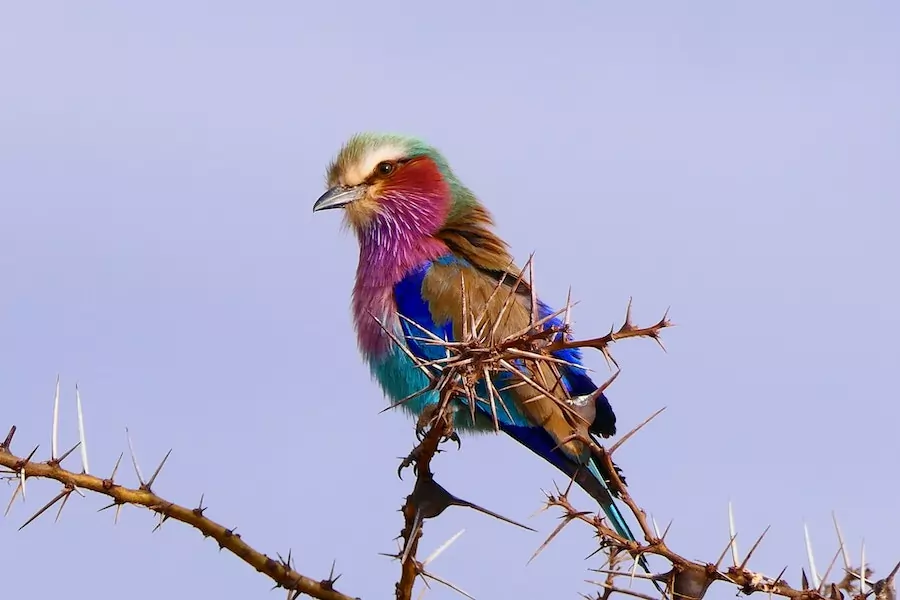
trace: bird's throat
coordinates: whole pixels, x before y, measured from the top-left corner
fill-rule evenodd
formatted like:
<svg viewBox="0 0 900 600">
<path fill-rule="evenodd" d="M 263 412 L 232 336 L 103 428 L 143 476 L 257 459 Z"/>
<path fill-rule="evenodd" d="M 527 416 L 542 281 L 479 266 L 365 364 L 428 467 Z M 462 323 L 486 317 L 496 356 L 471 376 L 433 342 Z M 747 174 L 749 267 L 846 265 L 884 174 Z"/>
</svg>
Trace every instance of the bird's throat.
<svg viewBox="0 0 900 600">
<path fill-rule="evenodd" d="M 353 294 L 353 313 L 360 349 L 369 358 L 377 358 L 390 349 L 391 338 L 383 329 L 394 330 L 398 324 L 393 293 L 394 287 L 412 270 L 447 253 L 449 249 L 445 243 L 428 235 L 416 242 L 403 238 L 380 238 L 360 239 L 360 254 Z"/>
</svg>

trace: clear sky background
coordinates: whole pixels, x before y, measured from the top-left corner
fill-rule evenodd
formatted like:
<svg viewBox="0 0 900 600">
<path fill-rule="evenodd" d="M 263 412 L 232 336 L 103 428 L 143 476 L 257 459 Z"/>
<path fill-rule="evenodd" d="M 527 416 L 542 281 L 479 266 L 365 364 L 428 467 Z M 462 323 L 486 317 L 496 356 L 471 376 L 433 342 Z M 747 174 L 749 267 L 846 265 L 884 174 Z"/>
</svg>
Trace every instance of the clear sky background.
<svg viewBox="0 0 900 600">
<path fill-rule="evenodd" d="M 247 541 L 272 555 L 292 549 L 301 573 L 323 578 L 336 558 L 341 590 L 370 599 L 391 597 L 399 566 L 376 553 L 393 551 L 402 520 L 396 511 L 412 484 L 395 477 L 396 460 L 413 446 L 412 424 L 399 414 L 376 415 L 385 402 L 358 357 L 348 309 L 357 249 L 335 213 L 312 214 L 311 205 L 323 189 L 323 169 L 347 137 L 358 130 L 392 130 L 421 135 L 444 151 L 459 175 L 488 204 L 520 262 L 536 251 L 538 284 L 545 299 L 558 306 L 573 285 L 576 334 L 598 336 L 621 318 L 630 295 L 638 323 L 655 321 L 669 305 L 678 327 L 666 333 L 667 355 L 649 341 L 624 342 L 615 353 L 625 370 L 609 393 L 624 431 L 664 404 L 669 409 L 618 454 L 634 495 L 663 525 L 674 518 L 670 545 L 690 558 L 714 560 L 727 542 L 727 501 L 735 502 L 742 553 L 769 523 L 773 527 L 751 566 L 775 575 L 786 563 L 794 583 L 804 562 L 802 524 L 808 521 L 821 564 L 836 550 L 830 512 L 836 509 L 856 560 L 862 539 L 881 576 L 897 562 L 898 406 L 900 127 L 900 5 L 889 2 L 628 3 L 561 2 L 429 3 L 361 2 L 6 2 L 0 8 L 0 427 L 20 426 L 14 450 L 48 456 L 53 386 L 58 372 L 63 382 L 63 446 L 75 442 L 74 384 L 81 384 L 92 469 L 106 476 L 131 431 L 145 472 L 174 447 L 156 489 L 170 499 L 191 505 L 205 492 L 210 517 L 237 528 Z M 75 597 L 148 599 L 162 597 L 271 598 L 268 581 L 185 526 L 169 522 L 156 534 L 151 514 L 126 508 L 116 528 L 100 497 L 73 498 L 58 525 L 47 517 L 16 533 L 20 523 L 57 491 L 47 483 L 29 482 L 27 506 L 18 503 L 0 526 L 3 595 L 13 598 Z M 470 439 L 435 461 L 438 477 L 450 490 L 540 529 L 535 535 L 458 508 L 427 524 L 423 556 L 463 527 L 467 531 L 432 567 L 479 598 L 571 598 L 590 590 L 592 533 L 572 526 L 531 566 L 524 563 L 556 523 L 553 512 L 530 518 L 559 473 L 510 440 L 495 436 Z M 594 352 L 589 363 L 604 377 L 605 362 Z M 710 597 L 731 598 L 734 591 L 720 585 Z M 452 598 L 452 592 L 436 588 L 425 597 Z"/>
</svg>

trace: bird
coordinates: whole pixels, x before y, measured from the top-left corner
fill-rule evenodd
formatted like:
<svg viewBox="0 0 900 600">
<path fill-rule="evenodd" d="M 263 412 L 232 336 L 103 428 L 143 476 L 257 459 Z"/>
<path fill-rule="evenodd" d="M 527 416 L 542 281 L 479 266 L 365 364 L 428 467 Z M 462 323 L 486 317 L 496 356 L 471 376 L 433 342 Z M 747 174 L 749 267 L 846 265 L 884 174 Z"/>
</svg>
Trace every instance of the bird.
<svg viewBox="0 0 900 600">
<path fill-rule="evenodd" d="M 420 417 L 440 402 L 437 389 L 416 395 L 429 386 L 429 379 L 416 362 L 439 359 L 447 350 L 423 340 L 427 334 L 452 342 L 460 339 L 465 329 L 463 304 L 474 314 L 483 314 L 488 326 L 501 337 L 529 327 L 534 312 L 549 325 L 563 325 L 559 315 L 539 299 L 532 307 L 534 293 L 518 274 L 509 246 L 495 231 L 494 217 L 471 189 L 464 185 L 440 150 L 418 137 L 394 133 L 362 132 L 349 137 L 326 169 L 326 190 L 314 203 L 313 212 L 342 209 L 345 224 L 358 239 L 359 255 L 350 307 L 360 353 L 389 401 L 402 403 L 403 410 Z M 492 411 L 487 402 L 453 412 L 452 426 L 461 433 L 487 432 L 495 427 L 566 474 L 597 501 L 617 534 L 635 542 L 635 537 L 614 499 L 618 494 L 607 466 L 583 440 L 585 436 L 607 438 L 616 434 L 616 417 L 604 390 L 591 380 L 577 347 L 556 351 L 556 385 L 545 387 L 558 397 L 551 398 L 530 386 L 505 386 L 501 380 L 511 374 L 494 373 L 504 409 Z M 494 291 L 502 287 L 514 300 L 501 310 L 502 301 Z M 574 419 L 563 407 L 566 402 L 582 419 Z"/>
</svg>

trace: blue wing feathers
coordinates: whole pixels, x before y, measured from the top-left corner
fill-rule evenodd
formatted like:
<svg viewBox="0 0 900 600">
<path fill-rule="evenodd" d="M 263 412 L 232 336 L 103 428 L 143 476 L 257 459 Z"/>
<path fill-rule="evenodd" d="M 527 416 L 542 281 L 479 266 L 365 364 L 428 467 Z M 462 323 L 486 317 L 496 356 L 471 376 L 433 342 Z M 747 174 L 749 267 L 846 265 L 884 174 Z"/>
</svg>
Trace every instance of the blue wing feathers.
<svg viewBox="0 0 900 600">
<path fill-rule="evenodd" d="M 398 311 L 403 316 L 439 337 L 448 340 L 453 340 L 452 323 L 449 322 L 439 325 L 434 322 L 428 302 L 422 296 L 422 286 L 431 263 L 426 263 L 412 271 L 394 287 L 394 296 Z M 425 338 L 427 334 L 403 318 L 401 324 L 404 333 L 407 337 L 407 343 L 411 351 L 417 356 L 430 360 L 434 360 L 444 355 L 444 351 L 439 345 L 424 343 L 411 338 Z"/>
</svg>

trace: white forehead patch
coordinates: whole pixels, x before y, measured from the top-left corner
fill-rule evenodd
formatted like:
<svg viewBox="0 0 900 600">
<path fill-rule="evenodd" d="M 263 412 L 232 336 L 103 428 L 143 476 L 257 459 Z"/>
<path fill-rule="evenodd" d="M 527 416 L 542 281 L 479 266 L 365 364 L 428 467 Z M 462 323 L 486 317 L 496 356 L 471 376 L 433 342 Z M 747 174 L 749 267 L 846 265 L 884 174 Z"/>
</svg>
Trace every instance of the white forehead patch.
<svg viewBox="0 0 900 600">
<path fill-rule="evenodd" d="M 399 146 L 391 144 L 386 144 L 368 149 L 361 159 L 347 166 L 344 172 L 340 174 L 341 184 L 348 186 L 354 186 L 360 184 L 370 176 L 378 164 L 383 161 L 387 161 L 396 160 L 405 157 L 405 150 Z"/>
</svg>

